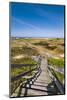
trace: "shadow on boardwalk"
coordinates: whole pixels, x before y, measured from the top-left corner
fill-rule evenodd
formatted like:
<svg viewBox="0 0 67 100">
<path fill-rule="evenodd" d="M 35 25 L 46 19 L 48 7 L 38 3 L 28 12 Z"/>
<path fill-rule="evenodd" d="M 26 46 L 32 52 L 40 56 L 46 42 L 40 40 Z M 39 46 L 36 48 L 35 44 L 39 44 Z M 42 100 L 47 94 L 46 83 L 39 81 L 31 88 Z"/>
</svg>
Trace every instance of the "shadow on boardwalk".
<svg viewBox="0 0 67 100">
<path fill-rule="evenodd" d="M 48 86 L 45 86 L 45 85 L 30 84 L 28 85 L 28 84 L 25 84 L 25 86 L 21 86 L 21 88 L 20 88 L 21 90 L 20 91 L 22 90 L 23 91 L 22 88 L 24 89 L 24 94 L 23 95 L 25 98 L 26 96 L 42 96 L 42 95 L 39 94 L 39 95 L 34 95 L 32 94 L 32 95 L 28 95 L 28 91 L 32 90 L 32 91 L 35 91 L 35 92 L 42 92 L 42 93 L 45 93 L 46 91 L 47 95 L 57 95 L 59 93 L 58 88 L 56 86 L 53 80 L 50 84 L 48 84 Z M 46 88 L 45 90 L 43 89 L 44 87 Z M 43 94 L 43 96 L 45 96 L 45 94 Z M 39 87 L 39 88 L 36 88 L 36 87 Z M 33 85 L 34 87 L 31 86 Z M 21 92 L 20 92 L 21 93 Z M 20 95 L 21 95 L 21 94 Z M 19 95 L 18 96 L 19 96 Z"/>
<path fill-rule="evenodd" d="M 48 93 L 48 95 L 56 95 L 60 92 L 59 91 L 54 81 L 53 80 L 50 84 L 49 83 L 47 87 Z M 52 92 L 49 92 L 50 91 Z"/>
</svg>

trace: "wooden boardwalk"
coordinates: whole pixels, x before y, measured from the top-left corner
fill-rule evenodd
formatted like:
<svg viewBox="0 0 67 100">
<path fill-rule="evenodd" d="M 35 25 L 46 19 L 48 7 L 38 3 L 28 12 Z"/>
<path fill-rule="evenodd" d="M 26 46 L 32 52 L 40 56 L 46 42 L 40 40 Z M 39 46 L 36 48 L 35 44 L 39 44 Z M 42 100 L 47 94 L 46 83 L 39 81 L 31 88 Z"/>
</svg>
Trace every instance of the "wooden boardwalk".
<svg viewBox="0 0 67 100">
<path fill-rule="evenodd" d="M 48 71 L 47 64 L 48 66 L 47 61 L 47 60 L 43 58 L 42 59 L 41 64 L 40 68 L 41 66 L 41 71 L 38 77 L 34 83 L 33 85 L 31 80 L 30 84 L 26 84 L 26 86 L 23 86 L 21 90 L 20 96 L 37 96 L 46 95 L 50 95 L 57 94 L 57 89 L 54 82 L 53 81 L 50 77 Z"/>
</svg>

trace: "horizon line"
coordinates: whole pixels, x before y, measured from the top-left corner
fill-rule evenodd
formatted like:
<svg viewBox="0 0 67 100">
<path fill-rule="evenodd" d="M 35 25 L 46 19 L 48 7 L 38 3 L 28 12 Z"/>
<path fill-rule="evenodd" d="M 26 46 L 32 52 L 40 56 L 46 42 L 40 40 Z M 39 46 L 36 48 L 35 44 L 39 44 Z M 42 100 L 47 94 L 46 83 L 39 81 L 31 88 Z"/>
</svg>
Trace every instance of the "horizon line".
<svg viewBox="0 0 67 100">
<path fill-rule="evenodd" d="M 65 38 L 63 37 L 23 37 L 15 36 L 11 36 L 11 38 Z"/>
</svg>

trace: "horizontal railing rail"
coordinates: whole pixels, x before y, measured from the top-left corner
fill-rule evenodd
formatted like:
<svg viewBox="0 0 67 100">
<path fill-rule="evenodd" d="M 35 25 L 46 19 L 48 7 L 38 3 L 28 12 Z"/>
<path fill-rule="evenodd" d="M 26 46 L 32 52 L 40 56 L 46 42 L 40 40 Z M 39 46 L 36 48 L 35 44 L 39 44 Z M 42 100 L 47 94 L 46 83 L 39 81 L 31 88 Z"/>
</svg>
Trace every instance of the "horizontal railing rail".
<svg viewBox="0 0 67 100">
<path fill-rule="evenodd" d="M 22 67 L 33 66 L 38 65 L 36 64 L 11 64 L 11 67 L 14 67 L 12 68 L 16 67 L 17 68 Z"/>
<path fill-rule="evenodd" d="M 61 70 L 61 68 L 54 68 L 53 66 L 49 65 L 48 64 L 49 67 L 57 72 L 62 73 L 60 74 L 64 74 L 64 70 Z"/>
<path fill-rule="evenodd" d="M 27 71 L 23 73 L 11 78 L 11 81 L 13 81 L 17 80 L 22 77 L 27 75 L 31 72 L 37 69 L 38 68 L 35 68 L 29 71 Z"/>
</svg>

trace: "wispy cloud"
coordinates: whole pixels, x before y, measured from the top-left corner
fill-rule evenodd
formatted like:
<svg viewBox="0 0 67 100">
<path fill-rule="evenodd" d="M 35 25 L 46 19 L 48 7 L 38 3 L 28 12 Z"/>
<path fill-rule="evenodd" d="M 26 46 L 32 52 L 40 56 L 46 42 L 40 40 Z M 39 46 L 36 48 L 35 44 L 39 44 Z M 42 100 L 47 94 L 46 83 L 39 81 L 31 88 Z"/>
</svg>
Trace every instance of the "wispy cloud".
<svg viewBox="0 0 67 100">
<path fill-rule="evenodd" d="M 24 21 L 20 19 L 13 17 L 11 18 L 18 23 L 19 23 L 20 26 L 21 24 L 22 28 L 24 24 L 26 26 L 30 29 L 39 30 L 40 32 L 40 29 L 36 26 L 30 23 Z"/>
<path fill-rule="evenodd" d="M 45 37 L 45 36 L 48 37 L 56 37 L 56 36 L 60 37 L 61 35 L 61 38 L 64 34 L 64 16 L 63 18 L 64 14 L 64 11 L 62 9 L 55 7 L 46 6 L 44 5 L 45 6 L 41 5 L 37 5 L 31 4 L 33 5 L 27 4 L 29 5 L 21 4 L 23 5 L 17 4 L 19 5 L 13 5 L 12 10 L 12 12 L 11 16 L 12 14 L 11 21 L 11 34 L 17 36 L 28 36 L 26 37 L 30 36 L 35 37 L 33 36 L 38 37 L 36 36 L 40 37 L 38 36 L 42 37 L 40 36 Z"/>
</svg>

